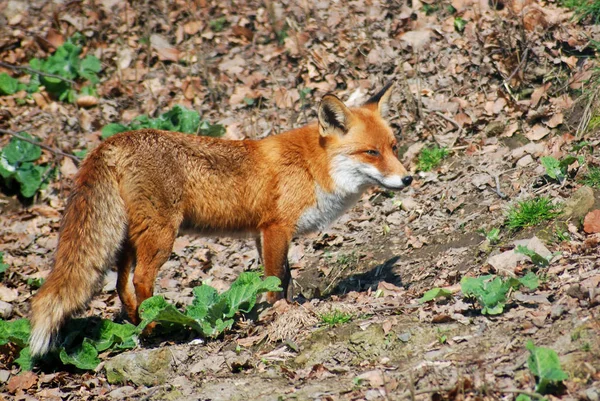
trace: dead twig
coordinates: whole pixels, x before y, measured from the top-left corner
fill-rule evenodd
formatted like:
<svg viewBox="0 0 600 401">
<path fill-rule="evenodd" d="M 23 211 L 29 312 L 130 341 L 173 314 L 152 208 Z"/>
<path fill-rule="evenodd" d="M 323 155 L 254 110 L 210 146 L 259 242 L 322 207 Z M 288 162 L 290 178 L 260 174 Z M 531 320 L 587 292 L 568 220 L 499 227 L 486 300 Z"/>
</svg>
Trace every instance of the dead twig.
<svg viewBox="0 0 600 401">
<path fill-rule="evenodd" d="M 48 73 L 38 70 L 33 69 L 29 67 L 13 65 L 5 62 L 0 61 L 0 66 L 1 66 L 15 70 L 21 70 L 29 72 L 33 74 L 37 74 L 48 77 L 59 79 L 75 86 L 76 82 L 67 78 L 54 74 Z"/>
<path fill-rule="evenodd" d="M 507 195 L 502 192 L 501 190 L 499 178 L 499 175 L 495 175 L 494 178 L 495 179 L 496 187 L 495 191 L 500 198 L 505 199 L 507 198 Z"/>
<path fill-rule="evenodd" d="M 541 400 L 546 398 L 542 395 L 537 393 L 524 390 L 516 389 L 503 389 L 493 388 L 492 391 L 502 393 L 508 393 L 523 394 L 528 396 L 532 398 L 539 399 Z"/>
<path fill-rule="evenodd" d="M 11 130 L 1 129 L 0 127 L 0 133 L 3 134 L 9 135 L 18 139 L 38 146 L 57 155 L 70 158 L 78 165 L 82 159 L 72 154 L 66 153 L 60 150 L 38 142 L 29 138 L 23 136 L 18 133 Z"/>
</svg>

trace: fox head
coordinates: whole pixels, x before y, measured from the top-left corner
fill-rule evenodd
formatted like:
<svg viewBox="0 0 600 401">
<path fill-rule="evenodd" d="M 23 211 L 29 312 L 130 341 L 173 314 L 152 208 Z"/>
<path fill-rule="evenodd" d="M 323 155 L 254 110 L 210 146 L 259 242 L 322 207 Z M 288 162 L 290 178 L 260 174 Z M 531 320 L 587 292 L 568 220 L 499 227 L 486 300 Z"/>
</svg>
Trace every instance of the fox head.
<svg viewBox="0 0 600 401">
<path fill-rule="evenodd" d="M 397 152 L 397 142 L 392 130 L 384 118 L 387 111 L 393 83 L 389 83 L 376 95 L 371 98 L 361 107 L 349 109 L 337 96 L 329 94 L 322 99 L 318 111 L 319 132 L 330 157 L 330 172 L 337 189 L 345 192 L 354 193 L 360 192 L 368 186 L 377 185 L 390 190 L 399 190 L 407 186 L 412 182 L 412 178 L 398 159 Z"/>
</svg>

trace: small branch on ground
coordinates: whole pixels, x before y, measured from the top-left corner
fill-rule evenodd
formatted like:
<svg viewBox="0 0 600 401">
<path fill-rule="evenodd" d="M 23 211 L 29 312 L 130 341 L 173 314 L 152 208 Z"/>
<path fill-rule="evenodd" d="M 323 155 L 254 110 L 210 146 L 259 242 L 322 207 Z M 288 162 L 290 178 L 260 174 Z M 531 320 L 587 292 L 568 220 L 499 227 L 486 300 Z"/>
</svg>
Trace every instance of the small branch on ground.
<svg viewBox="0 0 600 401">
<path fill-rule="evenodd" d="M 4 134 L 9 135 L 18 139 L 38 146 L 57 155 L 70 158 L 78 164 L 81 160 L 80 158 L 72 154 L 66 153 L 60 150 L 43 144 L 36 141 L 23 136 L 18 133 L 14 131 L 3 129 L 0 128 L 0 134 Z"/>
<path fill-rule="evenodd" d="M 22 66 L 18 66 L 7 63 L 0 61 L 0 66 L 15 70 L 21 70 L 29 72 L 33 74 L 37 74 L 48 77 L 59 79 L 65 82 L 67 82 L 73 85 L 77 83 L 74 81 L 55 74 L 48 73 L 30 68 L 31 67 Z"/>
</svg>

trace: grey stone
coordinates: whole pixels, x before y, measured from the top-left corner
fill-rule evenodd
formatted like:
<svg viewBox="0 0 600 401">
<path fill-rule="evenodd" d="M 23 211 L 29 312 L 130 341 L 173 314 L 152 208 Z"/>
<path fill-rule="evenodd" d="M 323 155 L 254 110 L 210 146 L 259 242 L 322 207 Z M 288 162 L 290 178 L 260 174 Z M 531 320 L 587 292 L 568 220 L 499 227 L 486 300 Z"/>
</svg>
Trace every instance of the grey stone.
<svg viewBox="0 0 600 401">
<path fill-rule="evenodd" d="M 592 208 L 595 202 L 594 191 L 589 186 L 582 186 L 566 201 L 561 218 L 569 219 L 570 218 L 578 219 L 585 216 Z"/>
<path fill-rule="evenodd" d="M 112 391 L 107 394 L 108 397 L 114 399 L 121 400 L 131 395 L 136 392 L 135 388 L 131 386 L 124 386 L 116 389 Z"/>
<path fill-rule="evenodd" d="M 7 319 L 11 317 L 13 313 L 13 306 L 9 303 L 4 301 L 0 301 L 0 318 L 5 319 Z"/>
<path fill-rule="evenodd" d="M 177 375 L 175 368 L 177 361 L 181 358 L 177 358 L 172 349 L 167 347 L 148 350 L 136 351 L 127 352 L 116 356 L 106 362 L 105 367 L 108 382 L 113 384 L 130 382 L 139 385 L 151 386 L 163 384 L 171 378 Z"/>
</svg>

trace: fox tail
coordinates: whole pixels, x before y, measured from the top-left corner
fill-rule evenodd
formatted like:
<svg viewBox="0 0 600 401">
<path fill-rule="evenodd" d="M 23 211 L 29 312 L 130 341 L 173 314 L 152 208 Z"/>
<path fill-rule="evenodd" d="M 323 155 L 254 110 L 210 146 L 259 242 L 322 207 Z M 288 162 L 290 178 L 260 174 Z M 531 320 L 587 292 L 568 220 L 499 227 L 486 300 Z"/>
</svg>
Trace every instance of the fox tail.
<svg viewBox="0 0 600 401">
<path fill-rule="evenodd" d="M 67 319 L 84 308 L 100 286 L 105 273 L 116 262 L 116 258 L 126 235 L 127 223 L 125 204 L 120 194 L 116 178 L 99 154 L 92 153 L 83 163 L 75 181 L 74 189 L 69 198 L 61 224 L 54 266 L 49 276 L 32 301 L 30 348 L 32 356 L 39 356 L 48 352 L 60 329 Z"/>
</svg>

